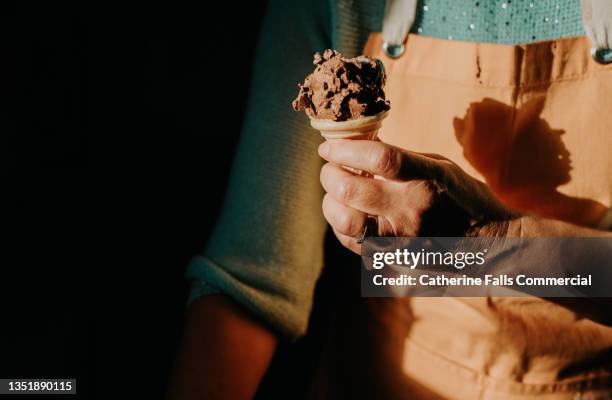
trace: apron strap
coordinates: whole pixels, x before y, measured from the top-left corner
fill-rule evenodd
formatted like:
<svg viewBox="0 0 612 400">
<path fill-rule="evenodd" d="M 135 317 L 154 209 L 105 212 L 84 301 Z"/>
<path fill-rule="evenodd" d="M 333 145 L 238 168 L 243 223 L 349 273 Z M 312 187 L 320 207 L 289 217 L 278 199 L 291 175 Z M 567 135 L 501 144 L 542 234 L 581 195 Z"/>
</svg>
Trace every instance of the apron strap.
<svg viewBox="0 0 612 400">
<path fill-rule="evenodd" d="M 414 22 L 416 14 L 417 0 L 386 0 L 385 15 L 383 21 L 383 50 L 388 57 L 393 58 L 398 58 L 405 52 L 404 42 Z"/>
<path fill-rule="evenodd" d="M 592 56 L 595 61 L 601 64 L 612 64 L 612 0 L 581 0 L 585 31 L 593 43 Z M 389 58 L 399 58 L 405 51 L 404 42 L 414 22 L 416 14 L 417 0 L 386 0 L 385 15 L 383 21 L 383 35 L 384 39 L 383 50 Z"/>
<path fill-rule="evenodd" d="M 608 0 L 582 0 L 582 11 L 585 31 L 593 43 L 592 54 L 594 60 L 601 64 L 608 64 L 612 63 L 612 1 Z"/>
</svg>

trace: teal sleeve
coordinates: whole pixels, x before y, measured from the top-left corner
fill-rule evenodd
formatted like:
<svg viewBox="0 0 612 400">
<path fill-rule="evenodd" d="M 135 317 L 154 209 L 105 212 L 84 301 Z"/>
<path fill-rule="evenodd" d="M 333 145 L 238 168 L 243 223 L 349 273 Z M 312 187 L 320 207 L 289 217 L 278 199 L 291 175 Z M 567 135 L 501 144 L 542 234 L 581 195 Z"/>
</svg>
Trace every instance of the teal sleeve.
<svg viewBox="0 0 612 400">
<path fill-rule="evenodd" d="M 259 43 L 245 119 L 228 189 L 221 214 L 206 249 L 192 260 L 187 269 L 187 277 L 192 282 L 191 301 L 210 293 L 224 293 L 263 319 L 280 334 L 293 339 L 305 332 L 312 302 L 314 287 L 323 265 L 323 243 L 326 226 L 321 210 L 322 191 L 319 181 L 319 173 L 322 162 L 316 153 L 322 137 L 310 127 L 306 116 L 291 109 L 291 102 L 297 93 L 297 86 L 312 69 L 312 54 L 331 46 L 329 1 L 300 1 L 272 0 L 269 5 Z M 228 53 L 223 57 L 240 57 Z"/>
</svg>

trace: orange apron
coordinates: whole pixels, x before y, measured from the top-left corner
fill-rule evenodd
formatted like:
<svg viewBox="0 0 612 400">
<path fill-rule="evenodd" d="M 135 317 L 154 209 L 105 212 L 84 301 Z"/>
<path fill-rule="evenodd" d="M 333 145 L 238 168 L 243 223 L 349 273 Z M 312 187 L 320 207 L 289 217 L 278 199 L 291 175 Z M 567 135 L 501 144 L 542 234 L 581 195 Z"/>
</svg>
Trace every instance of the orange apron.
<svg viewBox="0 0 612 400">
<path fill-rule="evenodd" d="M 364 53 L 384 60 L 388 77 L 386 90 L 392 109 L 379 135 L 382 141 L 414 151 L 440 154 L 455 162 L 471 175 L 488 183 L 501 200 L 515 208 L 532 214 L 596 228 L 607 213 L 612 197 L 612 65 L 602 66 L 591 60 L 587 38 L 575 38 L 517 46 L 449 41 L 412 35 L 408 37 L 405 55 L 393 61 L 382 52 L 382 35 L 371 34 Z M 559 306 L 539 298 L 412 298 L 408 299 L 363 299 L 367 323 L 352 329 L 364 329 L 361 356 L 352 356 L 370 363 L 363 379 L 379 380 L 376 398 L 410 399 L 433 398 L 462 399 L 587 399 L 612 398 L 612 328 L 595 323 Z"/>
</svg>

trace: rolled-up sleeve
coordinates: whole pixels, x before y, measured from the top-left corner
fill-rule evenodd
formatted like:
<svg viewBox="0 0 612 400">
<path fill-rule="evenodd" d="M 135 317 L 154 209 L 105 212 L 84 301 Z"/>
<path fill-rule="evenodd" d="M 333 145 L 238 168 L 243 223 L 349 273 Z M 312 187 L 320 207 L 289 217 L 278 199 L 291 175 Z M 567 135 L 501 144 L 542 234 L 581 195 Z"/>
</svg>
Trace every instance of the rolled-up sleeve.
<svg viewBox="0 0 612 400">
<path fill-rule="evenodd" d="M 323 243 L 326 226 L 321 211 L 322 190 L 319 183 L 319 173 L 322 162 L 317 153 L 320 135 L 310 127 L 305 115 L 293 111 L 290 105 L 297 92 L 297 84 L 312 70 L 312 54 L 331 46 L 330 31 L 329 0 L 315 2 L 274 0 L 269 3 L 257 53 L 245 120 L 223 208 L 209 243 L 201 255 L 194 257 L 187 269 L 187 276 L 192 285 L 190 301 L 211 293 L 223 292 L 266 321 L 283 336 L 296 338 L 305 332 L 312 303 L 314 287 L 323 265 Z"/>
</svg>

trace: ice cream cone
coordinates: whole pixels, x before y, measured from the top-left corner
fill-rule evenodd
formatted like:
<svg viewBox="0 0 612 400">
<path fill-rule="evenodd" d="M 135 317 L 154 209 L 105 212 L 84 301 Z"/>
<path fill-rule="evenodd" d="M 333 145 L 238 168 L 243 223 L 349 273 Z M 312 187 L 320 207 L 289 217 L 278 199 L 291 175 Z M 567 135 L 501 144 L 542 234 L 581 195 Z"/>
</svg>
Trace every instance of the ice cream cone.
<svg viewBox="0 0 612 400">
<path fill-rule="evenodd" d="M 371 116 L 362 117 L 357 119 L 344 121 L 336 121 L 324 119 L 320 119 L 310 118 L 311 126 L 320 131 L 321 135 L 327 140 L 345 139 L 358 140 L 377 140 L 377 136 L 383 120 L 387 116 L 389 111 L 387 110 Z M 358 175 L 365 176 L 373 176 L 367 172 L 348 167 L 344 168 Z"/>
<path fill-rule="evenodd" d="M 388 111 L 384 111 L 374 115 L 362 117 L 356 119 L 344 121 L 336 121 L 325 119 L 319 119 L 311 118 L 310 121 L 312 127 L 320 131 L 321 135 L 327 140 L 340 139 L 362 139 L 376 140 L 378 132 L 382 124 L 382 120 L 388 115 Z"/>
</svg>

